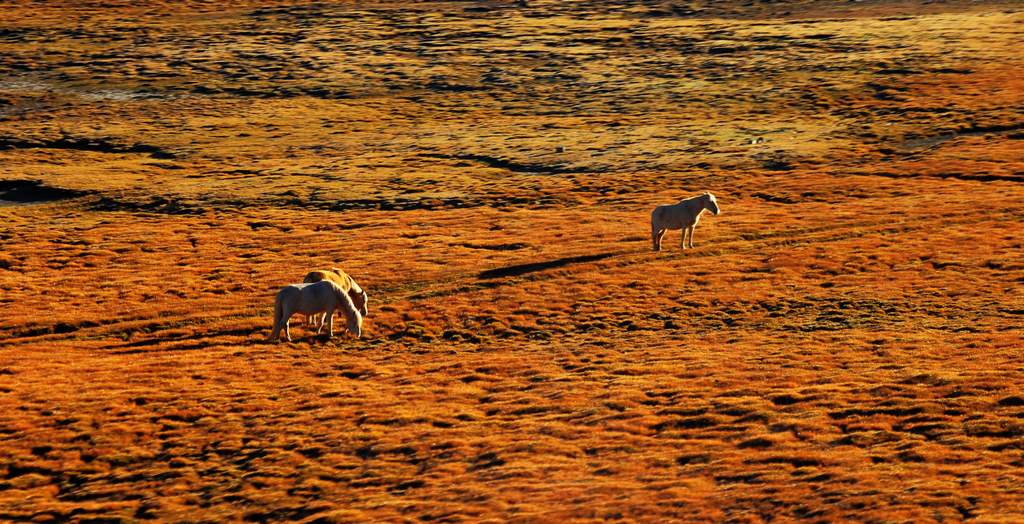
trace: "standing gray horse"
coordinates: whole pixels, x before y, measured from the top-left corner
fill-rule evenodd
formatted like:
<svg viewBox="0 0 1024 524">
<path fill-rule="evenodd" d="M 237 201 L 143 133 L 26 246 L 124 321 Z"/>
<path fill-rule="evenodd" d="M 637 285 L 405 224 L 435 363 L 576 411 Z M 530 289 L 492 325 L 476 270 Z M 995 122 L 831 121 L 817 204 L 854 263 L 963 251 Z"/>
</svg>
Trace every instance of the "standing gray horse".
<svg viewBox="0 0 1024 524">
<path fill-rule="evenodd" d="M 269 340 L 275 341 L 280 339 L 280 333 L 283 327 L 287 339 L 290 343 L 289 318 L 296 313 L 311 315 L 323 312 L 325 316 L 321 319 L 317 334 L 322 330 L 326 321 L 328 328 L 328 337 L 333 337 L 333 313 L 338 308 L 347 318 L 347 327 L 357 338 L 361 336 L 362 317 L 346 291 L 333 282 L 326 280 L 314 283 L 292 284 L 281 289 L 276 296 L 274 312 L 274 327 Z"/>
<path fill-rule="evenodd" d="M 681 248 L 686 249 L 687 245 L 686 240 L 689 233 L 689 248 L 693 248 L 693 231 L 705 209 L 716 215 L 720 214 L 720 209 L 713 194 L 705 192 L 701 195 L 683 200 L 675 204 L 656 206 L 651 215 L 653 251 L 660 251 L 662 239 L 668 230 L 677 230 L 682 229 Z"/>
</svg>

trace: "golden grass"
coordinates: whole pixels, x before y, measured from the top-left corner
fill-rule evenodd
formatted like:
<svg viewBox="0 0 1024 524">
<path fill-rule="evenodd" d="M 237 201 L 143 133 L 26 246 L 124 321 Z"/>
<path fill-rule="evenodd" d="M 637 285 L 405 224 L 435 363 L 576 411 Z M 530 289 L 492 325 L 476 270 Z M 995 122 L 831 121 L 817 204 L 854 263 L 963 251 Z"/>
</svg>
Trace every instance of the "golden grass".
<svg viewBox="0 0 1024 524">
<path fill-rule="evenodd" d="M 0 85 L 0 199 L 0 226 L 0 520 L 307 521 L 879 521 L 1021 521 L 1024 436 L 1021 227 L 1024 211 L 1020 67 L 1021 15 L 1018 4 L 875 2 L 864 5 L 811 0 L 744 6 L 738 2 L 489 4 L 445 3 L 108 2 L 69 7 L 54 1 L 4 10 L 0 63 L 13 74 Z M 318 339 L 298 325 L 294 344 L 267 344 L 274 292 L 313 268 L 341 266 L 371 294 L 363 338 Z M 660 253 L 650 252 L 649 210 L 705 189 L 716 193 L 724 213 L 701 221 L 693 251 L 679 252 L 679 232 L 670 232 Z"/>
</svg>

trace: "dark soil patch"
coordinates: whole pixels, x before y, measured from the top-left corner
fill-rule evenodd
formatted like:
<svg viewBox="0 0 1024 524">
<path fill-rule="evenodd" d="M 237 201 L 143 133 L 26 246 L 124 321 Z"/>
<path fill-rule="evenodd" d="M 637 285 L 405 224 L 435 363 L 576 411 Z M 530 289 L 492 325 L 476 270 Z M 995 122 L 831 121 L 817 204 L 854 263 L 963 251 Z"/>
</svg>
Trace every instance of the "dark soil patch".
<svg viewBox="0 0 1024 524">
<path fill-rule="evenodd" d="M 47 202 L 75 198 L 86 194 L 88 192 L 47 186 L 40 181 L 30 180 L 8 180 L 0 182 L 0 201 L 5 201 L 19 203 L 28 203 Z"/>
<path fill-rule="evenodd" d="M 105 138 L 91 138 L 64 136 L 56 139 L 37 141 L 6 137 L 0 138 L 0 149 L 30 149 L 34 148 L 47 149 L 60 149 L 109 153 L 142 153 L 158 159 L 173 159 L 177 156 L 154 145 L 137 143 L 129 145 L 115 143 Z"/>
</svg>

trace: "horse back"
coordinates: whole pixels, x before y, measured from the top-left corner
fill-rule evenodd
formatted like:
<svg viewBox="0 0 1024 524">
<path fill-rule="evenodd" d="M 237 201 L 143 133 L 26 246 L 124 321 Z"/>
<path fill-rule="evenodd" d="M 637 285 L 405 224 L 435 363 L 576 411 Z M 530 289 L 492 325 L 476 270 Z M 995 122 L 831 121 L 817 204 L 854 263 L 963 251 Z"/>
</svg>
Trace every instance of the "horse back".
<svg viewBox="0 0 1024 524">
<path fill-rule="evenodd" d="M 671 210 L 674 205 L 657 205 L 652 212 L 652 219 L 662 219 L 666 217 L 671 214 Z"/>
<path fill-rule="evenodd" d="M 323 312 L 336 306 L 337 299 L 334 284 L 322 281 L 314 283 L 292 284 L 281 289 L 277 295 L 275 305 L 280 307 L 285 311 L 289 311 L 293 314 L 297 313 L 308 314 Z"/>
<path fill-rule="evenodd" d="M 330 270 L 318 270 L 312 271 L 306 275 L 304 282 L 310 283 L 314 283 L 322 281 L 330 281 L 338 285 L 343 291 L 348 292 L 353 286 L 354 280 L 343 271 L 337 268 L 333 268 Z"/>
</svg>

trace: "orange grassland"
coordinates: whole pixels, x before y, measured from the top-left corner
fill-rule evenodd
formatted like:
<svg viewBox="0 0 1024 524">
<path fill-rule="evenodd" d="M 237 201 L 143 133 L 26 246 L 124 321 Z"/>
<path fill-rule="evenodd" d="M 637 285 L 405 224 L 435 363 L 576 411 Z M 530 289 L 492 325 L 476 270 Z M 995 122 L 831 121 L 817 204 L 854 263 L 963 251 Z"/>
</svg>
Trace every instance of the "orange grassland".
<svg viewBox="0 0 1024 524">
<path fill-rule="evenodd" d="M 6 2 L 0 18 L 0 521 L 554 522 L 559 521 L 1024 521 L 1024 227 L 1024 5 L 1014 2 L 864 0 L 620 2 L 234 2 L 109 0 L 89 2 Z M 363 337 L 318 338 L 294 321 L 295 343 L 268 344 L 274 293 L 313 268 L 347 269 L 371 296 Z M 659 254 L 650 249 L 649 210 L 705 190 L 717 194 L 723 213 L 701 220 L 694 250 L 681 251 L 674 231 Z"/>
</svg>

